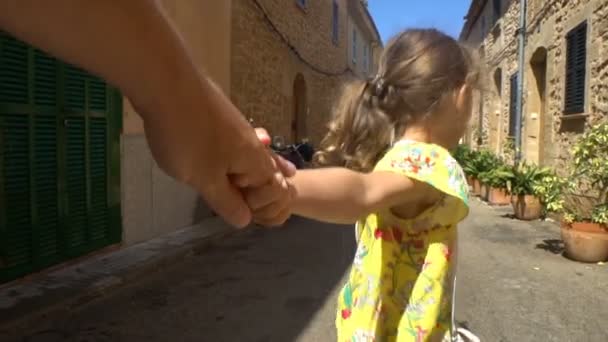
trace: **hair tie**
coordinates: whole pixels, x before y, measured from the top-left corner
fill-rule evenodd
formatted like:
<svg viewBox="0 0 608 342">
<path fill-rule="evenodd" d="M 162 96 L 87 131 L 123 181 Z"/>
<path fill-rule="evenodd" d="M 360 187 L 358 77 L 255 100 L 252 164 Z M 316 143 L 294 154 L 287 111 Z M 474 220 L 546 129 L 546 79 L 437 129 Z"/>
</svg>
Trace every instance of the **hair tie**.
<svg viewBox="0 0 608 342">
<path fill-rule="evenodd" d="M 384 78 L 379 74 L 378 74 L 371 80 L 370 84 L 372 87 L 373 95 L 379 98 L 381 98 L 385 95 L 386 89 L 386 83 Z"/>
</svg>

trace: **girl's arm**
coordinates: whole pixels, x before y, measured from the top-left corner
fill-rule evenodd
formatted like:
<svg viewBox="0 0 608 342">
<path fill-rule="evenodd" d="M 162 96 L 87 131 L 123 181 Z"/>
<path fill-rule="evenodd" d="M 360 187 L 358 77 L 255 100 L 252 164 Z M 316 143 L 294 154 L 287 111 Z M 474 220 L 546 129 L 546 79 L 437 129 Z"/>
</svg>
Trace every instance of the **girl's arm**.
<svg viewBox="0 0 608 342">
<path fill-rule="evenodd" d="M 361 173 L 342 168 L 327 168 L 323 169 L 298 171 L 292 181 L 296 191 L 291 212 L 306 217 L 333 223 L 353 223 L 373 212 L 386 208 L 393 208 L 405 204 L 423 202 L 435 197 L 438 193 L 436 189 L 429 185 L 396 173 L 385 171 L 381 172 Z"/>
</svg>

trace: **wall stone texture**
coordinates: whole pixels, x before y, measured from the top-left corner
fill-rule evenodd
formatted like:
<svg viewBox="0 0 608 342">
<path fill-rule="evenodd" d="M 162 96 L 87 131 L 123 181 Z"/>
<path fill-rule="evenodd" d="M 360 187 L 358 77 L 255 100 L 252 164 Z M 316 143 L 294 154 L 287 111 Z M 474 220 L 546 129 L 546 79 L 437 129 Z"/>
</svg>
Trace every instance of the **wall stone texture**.
<svg viewBox="0 0 608 342">
<path fill-rule="evenodd" d="M 310 1 L 305 9 L 300 7 L 296 1 L 274 0 L 257 0 L 279 32 L 275 32 L 254 0 L 233 0 L 233 11 L 231 61 L 231 98 L 246 117 L 254 119 L 254 125 L 266 127 L 273 136 L 281 135 L 289 142 L 295 138 L 292 128 L 295 109 L 294 85 L 297 75 L 303 77 L 305 84 L 305 99 L 308 109 L 308 114 L 298 128 L 300 137 L 306 136 L 316 144 L 322 139 L 327 121 L 342 84 L 351 77 L 347 70 L 347 28 L 348 13 L 343 1 L 339 1 L 339 38 L 336 45 L 332 39 L 332 1 Z M 325 75 L 314 70 L 301 59 L 322 70 L 335 75 Z M 281 33 L 299 53 L 301 58 L 282 40 Z"/>
<path fill-rule="evenodd" d="M 608 118 L 608 0 L 529 0 L 527 11 L 527 33 L 525 49 L 522 142 L 522 151 L 525 159 L 539 164 L 556 166 L 560 170 L 565 170 L 570 160 L 570 151 L 578 136 L 588 127 Z M 482 59 L 482 69 L 485 73 L 483 92 L 483 127 L 485 139 L 482 145 L 502 154 L 509 125 L 510 84 L 508 79 L 518 69 L 517 29 L 519 25 L 519 1 L 511 1 L 508 8 L 494 27 L 490 29 L 479 48 L 485 55 Z M 564 106 L 566 63 L 566 34 L 585 20 L 588 24 L 587 45 L 585 107 L 584 112 L 570 117 L 564 115 Z M 496 69 L 502 72 L 500 96 L 495 81 Z M 475 111 L 474 123 L 479 122 L 479 110 Z M 543 69 L 546 82 L 542 82 Z M 542 84 L 546 87 L 543 97 Z"/>
</svg>

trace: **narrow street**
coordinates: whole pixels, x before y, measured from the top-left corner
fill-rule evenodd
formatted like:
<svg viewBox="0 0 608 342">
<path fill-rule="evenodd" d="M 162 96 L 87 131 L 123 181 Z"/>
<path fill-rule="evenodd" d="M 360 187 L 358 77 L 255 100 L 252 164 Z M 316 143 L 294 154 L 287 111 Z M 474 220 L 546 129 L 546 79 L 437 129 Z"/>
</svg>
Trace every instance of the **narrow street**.
<svg viewBox="0 0 608 342">
<path fill-rule="evenodd" d="M 241 232 L 213 246 L 201 250 L 179 263 L 87 306 L 69 317 L 58 317 L 47 327 L 39 327 L 38 331 L 28 331 L 27 336 L 15 337 L 14 341 L 255 341 L 335 341 L 333 324 L 335 299 L 354 249 L 353 229 L 323 225 L 294 218 L 288 228 L 273 230 L 251 230 Z M 457 319 L 479 335 L 482 341 L 608 341 L 605 321 L 608 316 L 608 299 L 605 294 L 608 277 L 608 266 L 573 263 L 560 255 L 558 227 L 551 223 L 524 223 L 507 218 L 508 209 L 493 209 L 474 201 L 472 215 L 461 227 L 461 251 L 458 287 Z"/>
</svg>

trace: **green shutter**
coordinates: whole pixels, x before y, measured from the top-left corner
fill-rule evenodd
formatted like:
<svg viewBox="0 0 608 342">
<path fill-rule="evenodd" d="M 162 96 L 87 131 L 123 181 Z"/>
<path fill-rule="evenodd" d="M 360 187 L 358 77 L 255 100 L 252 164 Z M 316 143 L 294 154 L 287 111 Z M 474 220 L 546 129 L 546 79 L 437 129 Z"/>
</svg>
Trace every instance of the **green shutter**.
<svg viewBox="0 0 608 342">
<path fill-rule="evenodd" d="M 67 65 L 65 68 L 65 79 L 64 98 L 67 109 L 80 113 L 84 111 L 85 107 L 86 85 L 86 73 L 77 67 Z"/>
<path fill-rule="evenodd" d="M 94 244 L 105 241 L 109 235 L 108 228 L 109 224 L 107 195 L 108 191 L 107 186 L 107 155 L 106 146 L 107 137 L 106 118 L 91 118 L 89 126 L 89 141 L 90 153 L 89 164 L 91 197 L 90 201 L 89 222 L 90 236 Z"/>
<path fill-rule="evenodd" d="M 0 283 L 120 241 L 121 235 L 120 204 L 119 131 L 121 116 L 120 95 L 102 80 L 76 67 L 65 64 L 39 50 L 0 33 Z"/>
<path fill-rule="evenodd" d="M 28 104 L 28 49 L 27 45 L 4 34 L 0 33 L 0 47 L 1 51 L 0 58 L 0 103 L 13 104 Z"/>
<path fill-rule="evenodd" d="M 57 121 L 55 116 L 45 116 L 41 115 L 34 118 L 34 179 L 35 208 L 36 218 L 35 222 L 36 242 L 36 263 L 45 264 L 51 263 L 59 258 L 59 232 L 60 228 L 59 221 L 58 189 Z"/>
<path fill-rule="evenodd" d="M 516 109 L 517 94 L 518 76 L 516 71 L 510 78 L 510 92 L 509 115 L 509 129 L 508 136 L 511 137 L 515 136 L 517 126 L 516 123 L 517 107 Z"/>
<path fill-rule="evenodd" d="M 56 107 L 57 103 L 57 67 L 58 63 L 57 60 L 51 57 L 39 50 L 34 50 L 34 101 L 35 105 Z"/>
<path fill-rule="evenodd" d="M 70 254 L 74 255 L 81 253 L 81 250 L 85 249 L 86 238 L 87 214 L 86 157 L 85 122 L 85 117 L 70 117 L 65 120 L 66 138 L 66 159 L 65 163 L 66 167 L 66 185 L 67 209 L 66 207 L 67 224 L 65 233 L 67 246 Z"/>
<path fill-rule="evenodd" d="M 92 78 L 89 82 L 89 96 L 90 100 L 89 107 L 90 111 L 105 113 L 107 110 L 107 87 L 105 83 L 101 80 L 97 78 Z"/>
<path fill-rule="evenodd" d="M 584 112 L 585 98 L 586 66 L 586 61 L 587 27 L 587 23 L 584 22 L 569 32 L 566 37 L 566 70 L 565 93 L 565 106 L 564 110 L 565 114 L 580 114 Z"/>
<path fill-rule="evenodd" d="M 4 267 L 9 269 L 28 265 L 31 261 L 32 234 L 30 180 L 30 169 L 29 165 L 30 157 L 29 137 L 30 131 L 29 117 L 25 115 L 3 115 L 2 120 L 2 128 L 4 156 L 3 162 L 4 188 L 4 197 L 5 215 L 2 242 L 2 256 Z"/>
</svg>

